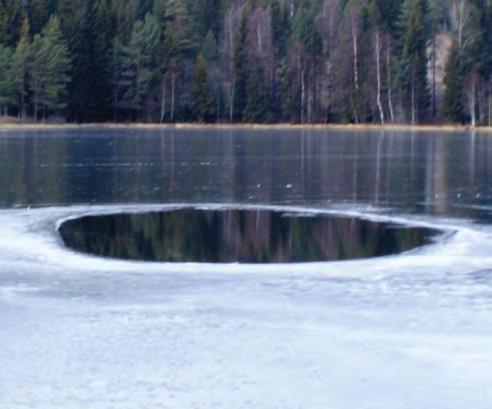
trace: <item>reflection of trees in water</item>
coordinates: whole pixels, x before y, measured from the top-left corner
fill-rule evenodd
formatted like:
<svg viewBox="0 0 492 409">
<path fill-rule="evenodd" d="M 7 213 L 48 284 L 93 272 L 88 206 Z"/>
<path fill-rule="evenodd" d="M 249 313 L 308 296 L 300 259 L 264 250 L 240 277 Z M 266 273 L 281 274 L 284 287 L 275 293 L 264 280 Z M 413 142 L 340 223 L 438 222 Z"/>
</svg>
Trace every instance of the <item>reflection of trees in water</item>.
<svg viewBox="0 0 492 409">
<path fill-rule="evenodd" d="M 291 262 L 353 259 L 398 253 L 422 245 L 433 234 L 429 230 L 413 228 L 392 228 L 386 224 L 371 222 L 353 218 L 319 217 L 298 217 L 277 212 L 254 210 L 228 210 L 222 211 L 183 209 L 169 212 L 86 217 L 68 222 L 62 226 L 61 233 L 67 245 L 78 250 L 104 256 L 137 260 L 223 262 Z"/>
<path fill-rule="evenodd" d="M 40 132 L 41 137 L 35 138 L 28 132 L 17 133 L 13 138 L 9 138 L 4 135 L 0 138 L 0 203 L 9 206 L 15 205 L 20 206 L 31 204 L 66 203 L 67 179 L 69 168 L 64 161 L 67 155 L 68 140 L 64 139 L 59 140 L 55 143 L 42 143 L 46 132 Z"/>
<path fill-rule="evenodd" d="M 51 205 L 71 203 L 123 203 L 136 202 L 181 203 L 212 202 L 302 204 L 326 206 L 327 202 L 365 204 L 370 203 L 413 211 L 467 216 L 474 211 L 453 204 L 487 204 L 490 199 L 490 184 L 492 168 L 489 164 L 492 152 L 488 134 L 376 132 L 355 131 L 347 132 L 312 130 L 246 130 L 242 129 L 140 130 L 131 128 L 127 130 L 81 130 L 17 131 L 12 137 L 8 132 L 0 138 L 0 199 L 4 205 Z"/>
</svg>

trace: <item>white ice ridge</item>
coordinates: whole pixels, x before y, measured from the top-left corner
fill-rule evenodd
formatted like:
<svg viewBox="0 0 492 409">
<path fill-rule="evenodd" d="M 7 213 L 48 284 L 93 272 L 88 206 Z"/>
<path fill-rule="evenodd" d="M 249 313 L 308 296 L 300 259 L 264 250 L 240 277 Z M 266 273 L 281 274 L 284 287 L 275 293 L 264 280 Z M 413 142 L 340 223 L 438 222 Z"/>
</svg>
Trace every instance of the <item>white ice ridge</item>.
<svg viewBox="0 0 492 409">
<path fill-rule="evenodd" d="M 490 408 L 492 389 L 492 228 L 464 221 L 392 214 L 369 207 L 339 207 L 327 209 L 267 206 L 275 211 L 338 214 L 440 229 L 446 232 L 436 243 L 403 255 L 368 260 L 284 265 L 238 265 L 143 263 L 101 259 L 72 252 L 63 247 L 55 228 L 64 220 L 85 215 L 162 210 L 183 207 L 179 205 L 122 205 L 0 210 L 0 408 L 73 409 L 143 408 L 259 409 L 351 409 Z M 203 205 L 199 208 L 260 208 L 256 206 Z"/>
</svg>

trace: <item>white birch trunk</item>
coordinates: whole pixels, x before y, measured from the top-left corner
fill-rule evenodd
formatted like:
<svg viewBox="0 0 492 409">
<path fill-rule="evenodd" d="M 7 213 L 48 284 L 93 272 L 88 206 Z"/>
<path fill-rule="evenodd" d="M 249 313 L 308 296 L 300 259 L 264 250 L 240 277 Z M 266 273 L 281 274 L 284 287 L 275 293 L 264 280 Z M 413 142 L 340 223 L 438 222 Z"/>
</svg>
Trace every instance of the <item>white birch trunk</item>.
<svg viewBox="0 0 492 409">
<path fill-rule="evenodd" d="M 235 79 L 233 79 L 231 84 L 229 88 L 229 102 L 230 100 L 229 107 L 229 119 L 230 123 L 232 123 L 234 119 L 234 106 L 235 100 L 234 102 L 235 86 Z"/>
<path fill-rule="evenodd" d="M 351 24 L 352 28 L 352 32 L 353 54 L 353 61 L 354 77 L 354 81 L 355 89 L 358 90 L 359 86 L 358 60 L 358 47 L 357 30 L 356 23 L 352 16 Z"/>
<path fill-rule="evenodd" d="M 380 116 L 380 121 L 381 125 L 385 125 L 385 118 L 384 111 L 381 100 L 381 75 L 380 52 L 380 34 L 379 29 L 376 33 L 376 58 L 377 80 L 377 105 L 379 110 Z"/>
<path fill-rule="evenodd" d="M 263 49 L 262 40 L 261 25 L 259 20 L 258 18 L 257 27 L 257 33 L 258 51 L 260 56 L 262 55 Z"/>
<path fill-rule="evenodd" d="M 471 122 L 470 124 L 472 128 L 475 128 L 477 123 L 476 118 L 476 90 L 475 81 L 473 78 L 472 82 L 470 95 L 469 100 L 469 107 Z"/>
<path fill-rule="evenodd" d="M 416 118 L 415 93 L 414 77 L 412 74 L 411 93 L 411 121 L 412 125 L 416 125 L 417 118 Z"/>
<path fill-rule="evenodd" d="M 301 124 L 305 123 L 304 122 L 304 114 L 305 94 L 305 69 L 303 68 L 301 72 L 301 101 L 300 108 Z"/>
<path fill-rule="evenodd" d="M 386 55 L 386 59 L 387 79 L 387 83 L 388 91 L 387 89 L 388 102 L 390 117 L 391 122 L 394 123 L 395 121 L 394 108 L 392 98 L 391 70 L 390 57 L 390 49 L 389 44 L 387 44 Z"/>
<path fill-rule="evenodd" d="M 34 98 L 34 122 L 37 122 L 38 116 L 38 93 L 39 92 L 35 91 Z"/>
<path fill-rule="evenodd" d="M 313 97 L 312 92 L 311 92 L 308 87 L 308 97 L 307 116 L 307 122 L 309 125 L 312 121 L 312 105 Z"/>
<path fill-rule="evenodd" d="M 434 32 L 434 28 L 433 27 L 432 40 L 432 116 L 435 117 L 436 113 L 436 37 Z"/>
<path fill-rule="evenodd" d="M 163 122 L 165 117 L 166 101 L 166 83 L 165 78 L 164 76 L 162 80 L 161 91 L 161 106 L 160 123 L 162 123 Z"/>
<path fill-rule="evenodd" d="M 171 122 L 174 122 L 174 118 L 175 102 L 175 73 L 173 70 L 172 74 L 171 85 Z"/>
<path fill-rule="evenodd" d="M 358 59 L 358 33 L 356 23 L 352 15 L 351 20 L 353 56 L 354 84 L 355 91 L 353 99 L 353 104 L 354 118 L 356 123 L 359 123 L 359 116 L 357 110 L 357 103 L 359 84 Z"/>
</svg>

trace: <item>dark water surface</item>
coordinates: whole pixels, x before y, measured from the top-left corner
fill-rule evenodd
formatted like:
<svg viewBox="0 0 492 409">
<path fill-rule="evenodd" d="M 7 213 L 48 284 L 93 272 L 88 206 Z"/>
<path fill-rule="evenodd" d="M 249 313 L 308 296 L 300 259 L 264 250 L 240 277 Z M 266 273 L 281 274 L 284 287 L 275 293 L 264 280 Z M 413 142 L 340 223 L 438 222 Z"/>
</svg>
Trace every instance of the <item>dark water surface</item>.
<svg viewBox="0 0 492 409">
<path fill-rule="evenodd" d="M 430 229 L 395 226 L 387 223 L 379 223 L 353 218 L 322 215 L 309 215 L 267 210 L 205 210 L 189 208 L 169 211 L 138 214 L 121 214 L 83 217 L 65 222 L 60 228 L 61 236 L 67 245 L 76 250 L 100 256 L 134 260 L 178 262 L 212 262 L 276 263 L 328 261 L 367 258 L 395 254 L 413 249 L 427 243 L 436 232 Z"/>
<path fill-rule="evenodd" d="M 46 206 L 89 203 L 99 204 L 116 203 L 237 203 L 294 204 L 324 206 L 333 203 L 374 205 L 412 212 L 467 217 L 485 221 L 489 219 L 488 205 L 492 196 L 492 137 L 486 133 L 385 132 L 301 130 L 214 130 L 82 129 L 1 131 L 0 136 L 0 207 Z"/>
</svg>

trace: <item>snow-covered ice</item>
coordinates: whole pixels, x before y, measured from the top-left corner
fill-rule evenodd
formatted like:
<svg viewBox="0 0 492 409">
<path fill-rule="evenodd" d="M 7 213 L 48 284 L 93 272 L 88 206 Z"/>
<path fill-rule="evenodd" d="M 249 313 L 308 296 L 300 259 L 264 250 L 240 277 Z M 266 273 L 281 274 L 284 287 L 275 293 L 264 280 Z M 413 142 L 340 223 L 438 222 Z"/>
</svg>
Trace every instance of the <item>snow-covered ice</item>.
<svg viewBox="0 0 492 409">
<path fill-rule="evenodd" d="M 372 208 L 282 209 L 309 212 L 331 212 L 443 229 L 439 242 L 400 256 L 346 262 L 275 265 L 154 264 L 106 260 L 65 250 L 55 228 L 64 219 L 89 214 L 165 209 L 173 206 L 114 205 L 0 210 L 0 409 L 138 409 L 250 409 L 490 409 L 492 400 L 492 227 L 458 220 L 382 212 Z"/>
</svg>

